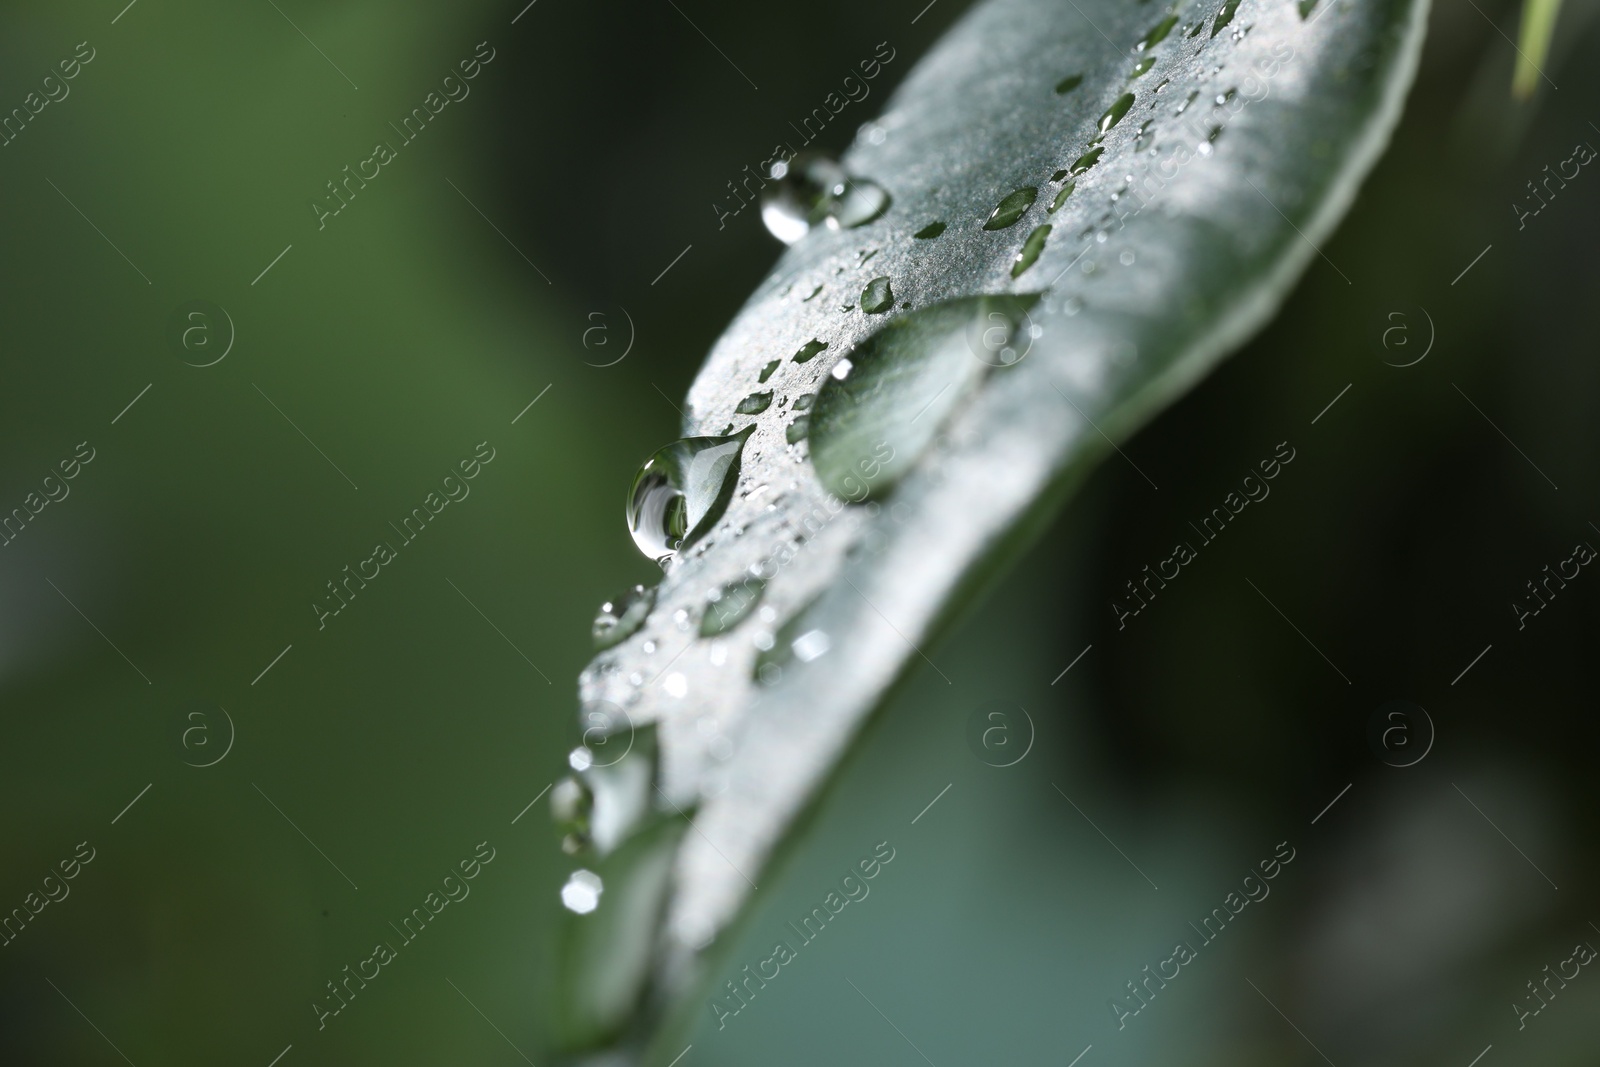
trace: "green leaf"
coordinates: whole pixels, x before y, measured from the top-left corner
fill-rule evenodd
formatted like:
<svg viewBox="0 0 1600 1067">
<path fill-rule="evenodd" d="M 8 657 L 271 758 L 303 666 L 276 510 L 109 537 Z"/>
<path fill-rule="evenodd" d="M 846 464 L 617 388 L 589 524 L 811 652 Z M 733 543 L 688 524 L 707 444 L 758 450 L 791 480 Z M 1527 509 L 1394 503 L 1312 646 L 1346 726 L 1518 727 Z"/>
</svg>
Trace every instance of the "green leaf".
<svg viewBox="0 0 1600 1067">
<path fill-rule="evenodd" d="M 1235 0 L 1157 6 L 1114 0 L 990 0 L 975 7 L 921 63 L 840 162 L 854 181 L 888 193 L 889 209 L 859 225 L 826 225 L 826 200 L 792 199 L 782 227 L 795 242 L 713 348 L 687 397 L 685 438 L 746 434 L 736 462 L 717 456 L 733 483 L 684 485 L 700 508 L 653 501 L 682 537 L 643 626 L 597 658 L 579 680 L 585 709 L 614 706 L 659 732 L 659 810 L 694 810 L 694 832 L 682 835 L 650 976 L 654 1010 L 700 1012 L 703 1002 L 685 995 L 709 974 L 710 947 L 739 915 L 797 819 L 814 800 L 872 712 L 907 669 L 933 666 L 934 641 L 964 600 L 1048 518 L 1094 464 L 1265 322 L 1308 264 L 1334 285 L 1348 284 L 1317 252 L 1385 145 L 1414 72 L 1427 9 L 1423 0 Z M 726 626 L 704 618 L 746 581 L 759 580 L 760 605 Z M 759 385 L 773 400 L 754 416 L 739 414 Z"/>
</svg>

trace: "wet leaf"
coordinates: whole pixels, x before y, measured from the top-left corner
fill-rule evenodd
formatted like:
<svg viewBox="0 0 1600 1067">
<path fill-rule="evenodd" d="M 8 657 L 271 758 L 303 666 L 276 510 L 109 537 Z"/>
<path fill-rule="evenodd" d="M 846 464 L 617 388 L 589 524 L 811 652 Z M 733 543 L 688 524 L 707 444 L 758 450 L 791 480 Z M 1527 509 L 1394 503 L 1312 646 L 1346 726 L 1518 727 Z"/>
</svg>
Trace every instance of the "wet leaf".
<svg viewBox="0 0 1600 1067">
<path fill-rule="evenodd" d="M 1114 0 L 993 0 L 976 6 L 912 72 L 884 114 L 839 161 L 846 173 L 887 189 L 893 206 L 861 228 L 814 227 L 791 246 L 712 350 L 689 392 L 683 436 L 706 437 L 729 425 L 771 362 L 810 350 L 771 377 L 772 405 L 754 416 L 725 509 L 667 560 L 653 611 L 639 631 L 598 656 L 579 681 L 586 707 L 606 701 L 659 728 L 661 793 L 696 816 L 673 859 L 673 881 L 651 971 L 657 1034 L 675 1034 L 674 1011 L 700 1013 L 710 947 L 747 904 L 800 813 L 815 800 L 853 739 L 900 675 L 937 657 L 936 638 L 967 597 L 1055 511 L 1114 439 L 1126 438 L 1265 322 L 1307 266 L 1345 284 L 1316 254 L 1385 145 L 1415 68 L 1427 5 L 1421 0 L 1326 0 L 1303 18 L 1296 0 L 1212 0 L 1160 8 Z M 753 577 L 763 581 L 760 608 L 736 627 L 705 637 L 693 623 L 719 591 Z M 893 278 L 893 304 L 874 314 L 852 302 L 877 278 Z M 675 1036 L 661 1036 L 655 1052 L 676 1053 Z"/>
</svg>

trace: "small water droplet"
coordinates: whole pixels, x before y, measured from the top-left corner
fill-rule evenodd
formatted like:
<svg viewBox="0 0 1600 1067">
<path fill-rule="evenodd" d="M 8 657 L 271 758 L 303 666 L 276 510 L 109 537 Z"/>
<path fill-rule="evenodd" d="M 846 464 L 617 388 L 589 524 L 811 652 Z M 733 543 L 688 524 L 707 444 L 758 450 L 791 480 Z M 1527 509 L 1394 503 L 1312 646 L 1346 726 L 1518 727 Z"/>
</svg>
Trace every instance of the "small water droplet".
<svg viewBox="0 0 1600 1067">
<path fill-rule="evenodd" d="M 590 870 L 578 869 L 571 874 L 561 890 L 561 898 L 564 905 L 570 910 L 580 915 L 592 912 L 597 908 L 604 888 L 601 878 Z"/>
<path fill-rule="evenodd" d="M 1037 188 L 1030 186 L 1015 190 L 1000 201 L 983 224 L 983 229 L 990 231 L 1003 229 L 1015 224 L 1032 205 L 1037 197 Z"/>
<path fill-rule="evenodd" d="M 594 764 L 593 754 L 586 746 L 578 746 L 568 753 L 568 764 L 575 771 L 582 772 L 587 770 Z"/>
<path fill-rule="evenodd" d="M 815 400 L 815 394 L 805 394 L 795 400 L 792 406 L 792 410 L 796 412 L 804 412 L 810 410 Z"/>
<path fill-rule="evenodd" d="M 861 309 L 868 314 L 876 314 L 884 312 L 893 307 L 894 297 L 888 276 L 881 276 L 871 280 L 863 290 L 860 301 Z"/>
<path fill-rule="evenodd" d="M 765 383 L 780 365 L 781 360 L 772 360 L 765 365 L 759 375 L 758 382 Z"/>
<path fill-rule="evenodd" d="M 1300 0 L 1297 6 L 1299 15 L 1302 20 L 1306 19 L 1316 6 L 1318 0 Z"/>
<path fill-rule="evenodd" d="M 847 357 L 841 359 L 830 371 L 831 377 L 836 380 L 843 380 L 847 378 L 853 368 L 852 361 Z"/>
<path fill-rule="evenodd" d="M 1152 93 L 1159 93 L 1170 83 L 1170 79 L 1164 78 L 1152 89 Z"/>
<path fill-rule="evenodd" d="M 741 450 L 752 429 L 748 428 L 732 436 L 687 438 L 666 446 L 645 462 L 635 476 L 627 501 L 626 522 L 637 546 L 647 557 L 659 561 L 669 559 L 706 533 L 723 512 L 737 482 Z"/>
<path fill-rule="evenodd" d="M 1072 163 L 1069 169 L 1069 174 L 1073 176 L 1081 175 L 1090 169 L 1098 162 L 1104 151 L 1104 146 L 1096 146 L 1085 153 Z"/>
<path fill-rule="evenodd" d="M 810 663 L 824 655 L 831 648 L 831 640 L 825 631 L 813 629 L 802 634 L 793 641 L 792 646 L 795 657 L 802 662 Z"/>
<path fill-rule="evenodd" d="M 574 776 L 569 775 L 564 777 L 551 788 L 550 800 L 552 821 L 561 829 L 582 835 L 587 833 L 588 819 L 593 807 L 593 794 L 583 782 Z"/>
<path fill-rule="evenodd" d="M 601 650 L 614 646 L 638 630 L 654 605 L 656 591 L 654 587 L 635 585 L 623 594 L 602 604 L 592 626 L 592 635 L 596 649 Z"/>
<path fill-rule="evenodd" d="M 926 226 L 914 234 L 914 238 L 924 240 L 936 238 L 942 234 L 947 228 L 947 224 L 942 221 L 936 221 Z"/>
<path fill-rule="evenodd" d="M 1210 36 L 1213 38 L 1231 22 L 1239 5 L 1240 0 L 1227 0 L 1220 9 L 1213 23 Z"/>
<path fill-rule="evenodd" d="M 1174 115 L 1182 115 L 1188 108 L 1197 98 L 1199 94 L 1199 90 L 1193 90 L 1187 97 L 1174 111 Z"/>
<path fill-rule="evenodd" d="M 753 393 L 742 399 L 736 407 L 736 414 L 747 415 L 753 415 L 764 412 L 770 405 L 774 394 L 770 391 Z"/>
<path fill-rule="evenodd" d="M 668 695 L 674 698 L 680 699 L 687 695 L 688 688 L 686 676 L 679 672 L 671 672 L 663 681 L 663 688 Z"/>
<path fill-rule="evenodd" d="M 792 358 L 794 362 L 803 364 L 809 361 L 822 351 L 828 348 L 828 343 L 815 339 L 808 342 L 799 349 Z"/>
<path fill-rule="evenodd" d="M 1153 54 L 1142 58 L 1136 62 L 1130 74 L 1130 78 L 1136 78 L 1141 76 L 1154 66 L 1156 62 L 1156 58 Z"/>
<path fill-rule="evenodd" d="M 1101 134 L 1106 133 L 1120 121 L 1131 107 L 1135 100 L 1134 94 L 1130 92 L 1123 94 L 1103 113 L 1098 122 L 1098 129 Z"/>
<path fill-rule="evenodd" d="M 1032 266 L 1042 252 L 1052 228 L 1050 224 L 1044 224 L 1034 229 L 1028 236 L 1016 257 L 1010 272 L 1013 278 L 1018 277 Z"/>
<path fill-rule="evenodd" d="M 1075 189 L 1076 182 L 1069 182 L 1058 192 L 1047 210 L 1051 214 L 1056 213 Z"/>
<path fill-rule="evenodd" d="M 1135 51 L 1144 51 L 1161 42 L 1178 22 L 1178 17 L 1175 13 L 1168 16 L 1158 23 L 1142 38 L 1134 46 Z"/>
<path fill-rule="evenodd" d="M 796 418 L 786 427 L 785 436 L 787 443 L 794 445 L 807 438 L 809 434 L 810 421 L 809 416 L 802 415 Z"/>
<path fill-rule="evenodd" d="M 808 302 L 818 296 L 823 290 L 825 286 L 818 284 L 813 290 L 808 297 L 803 298 L 802 302 Z"/>
<path fill-rule="evenodd" d="M 725 585 L 714 591 L 708 596 L 699 631 L 702 637 L 717 636 L 734 628 L 750 614 L 762 597 L 766 584 L 762 579 L 753 577 Z"/>
<path fill-rule="evenodd" d="M 816 226 L 825 224 L 832 229 L 848 229 L 864 225 L 881 216 L 890 206 L 890 195 L 873 181 L 850 176 L 838 163 L 824 156 L 803 153 L 790 160 L 773 164 L 770 183 L 762 189 L 762 219 L 769 231 L 787 244 L 795 244 Z"/>
<path fill-rule="evenodd" d="M 1060 94 L 1066 94 L 1079 86 L 1083 80 L 1083 75 L 1077 74 L 1066 77 L 1055 86 L 1055 93 Z"/>
</svg>

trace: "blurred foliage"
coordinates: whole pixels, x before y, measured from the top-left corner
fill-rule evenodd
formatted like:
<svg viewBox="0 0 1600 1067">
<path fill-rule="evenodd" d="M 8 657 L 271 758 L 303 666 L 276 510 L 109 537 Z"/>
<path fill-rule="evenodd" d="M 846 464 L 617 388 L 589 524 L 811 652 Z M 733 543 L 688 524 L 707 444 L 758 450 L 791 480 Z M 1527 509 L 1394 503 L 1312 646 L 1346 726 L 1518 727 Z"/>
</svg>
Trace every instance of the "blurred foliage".
<svg viewBox="0 0 1600 1067">
<path fill-rule="evenodd" d="M 303 1062 L 547 1063 L 550 935 L 565 863 L 541 803 L 511 823 L 561 769 L 594 606 L 653 570 L 626 537 L 620 498 L 638 460 L 677 433 L 676 404 L 704 352 L 778 251 L 750 212 L 719 230 L 711 203 L 879 40 L 904 50 L 873 91 L 886 93 L 960 7 L 782 9 L 680 5 L 761 88 L 754 91 L 671 6 L 533 5 L 404 8 L 375 4 L 50 6 L 33 0 L 6 10 L 0 100 L 14 107 L 84 39 L 96 57 L 0 156 L 5 285 L 0 491 L 11 508 L 84 439 L 97 459 L 0 554 L 0 698 L 6 713 L 4 908 L 16 907 L 84 839 L 97 858 L 0 954 L 0 1060 L 121 1063 L 100 1032 L 134 1063 Z M 900 850 L 857 913 L 725 1030 L 694 1033 L 690 1063 L 913 1059 L 849 980 L 937 1058 L 1071 1059 L 1107 1021 L 1105 1001 L 1283 836 L 1306 844 L 1275 896 L 1122 1046 L 1095 1045 L 1115 1062 L 1280 1063 L 1316 1057 L 1240 979 L 1250 977 L 1338 1063 L 1465 1063 L 1491 1040 L 1545 1063 L 1585 1062 L 1598 994 L 1577 986 L 1518 1038 L 1508 1004 L 1582 933 L 1594 872 L 1594 592 L 1580 580 L 1521 634 L 1505 605 L 1594 522 L 1597 374 L 1583 310 L 1595 292 L 1596 201 L 1580 178 L 1520 231 L 1506 205 L 1591 131 L 1582 106 L 1596 97 L 1592 26 L 1574 4 L 1544 68 L 1563 88 L 1519 109 L 1504 94 L 1516 53 L 1478 13 L 1441 4 L 1402 132 L 1327 252 L 1356 285 L 1314 268 L 1269 332 L 1123 449 L 1164 487 L 1158 494 L 1116 460 L 935 658 L 959 685 L 914 678 L 857 755 L 768 904 L 725 949 L 735 971 L 879 839 Z M 1109 596 L 1266 447 L 1305 440 L 1296 476 L 1149 617 L 1048 684 L 1107 625 Z M 310 603 L 484 439 L 498 451 L 471 491 L 320 632 Z M 320 233 L 308 203 L 485 39 L 498 56 L 421 137 Z M 312 1003 L 484 839 L 498 851 L 459 902 L 319 1033 Z M 1039 727 L 1037 751 L 1010 773 L 979 765 L 961 740 L 970 709 L 997 697 L 1023 702 Z M 1441 733 L 1429 760 L 1406 772 L 1379 765 L 1363 742 L 1370 710 L 1394 696 L 1426 705 Z M 239 334 L 229 358 L 206 370 L 180 363 L 164 336 L 173 309 L 198 297 L 227 307 Z M 1440 332 L 1430 359 L 1404 371 L 1380 363 L 1371 325 L 1397 302 L 1427 306 Z M 233 752 L 208 770 L 184 765 L 185 711 L 196 701 L 226 706 L 238 728 Z M 582 333 L 624 306 L 639 329 L 630 357 L 604 370 Z M 1348 687 L 1247 587 L 1250 576 L 1352 678 Z M 1154 893 L 1049 786 L 1053 780 L 1163 887 Z M 1449 787 L 1456 782 L 1563 888 L 1555 893 Z M 1450 385 L 1470 395 L 1562 488 L 1553 491 Z M 361 488 L 354 490 L 261 395 L 265 394 Z M 1349 781 L 1353 791 L 1314 829 L 1307 820 Z M 1313 428 L 1306 422 L 1349 381 L 1353 389 Z M 1449 681 L 1488 642 L 1495 646 L 1457 687 Z M 910 819 L 949 781 L 953 789 L 913 827 Z"/>
</svg>

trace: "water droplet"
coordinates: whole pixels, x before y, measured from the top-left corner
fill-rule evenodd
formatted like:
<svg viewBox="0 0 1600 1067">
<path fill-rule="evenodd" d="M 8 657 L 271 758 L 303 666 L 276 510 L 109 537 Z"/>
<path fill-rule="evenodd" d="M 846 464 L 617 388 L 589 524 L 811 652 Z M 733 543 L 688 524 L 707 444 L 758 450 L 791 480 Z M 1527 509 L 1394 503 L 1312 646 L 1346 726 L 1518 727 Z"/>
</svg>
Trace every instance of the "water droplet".
<svg viewBox="0 0 1600 1067">
<path fill-rule="evenodd" d="M 1164 78 L 1152 89 L 1152 93 L 1159 93 L 1170 83 L 1170 79 Z"/>
<path fill-rule="evenodd" d="M 1156 58 L 1153 54 L 1142 58 L 1136 62 L 1130 74 L 1130 78 L 1136 78 L 1141 76 L 1154 66 L 1156 62 Z"/>
<path fill-rule="evenodd" d="M 1029 186 L 1018 189 L 1007 195 L 993 210 L 983 225 L 982 229 L 990 231 L 1003 229 L 1015 224 L 1032 205 L 1037 197 L 1037 188 Z"/>
<path fill-rule="evenodd" d="M 1011 277 L 1018 277 L 1032 266 L 1041 253 L 1052 228 L 1048 223 L 1036 228 L 1028 235 L 1011 268 Z"/>
<path fill-rule="evenodd" d="M 580 869 L 573 872 L 561 890 L 561 898 L 564 905 L 570 910 L 578 914 L 588 914 L 597 908 L 604 887 L 601 878 L 589 870 Z"/>
<path fill-rule="evenodd" d="M 568 764 L 574 770 L 580 772 L 586 771 L 594 764 L 593 753 L 585 746 L 578 746 L 568 753 Z"/>
<path fill-rule="evenodd" d="M 750 614 L 762 597 L 766 583 L 761 578 L 751 577 L 738 582 L 730 583 L 714 591 L 708 598 L 701 620 L 699 632 L 702 637 L 717 636 L 734 628 Z"/>
<path fill-rule="evenodd" d="M 1066 94 L 1079 86 L 1083 80 L 1083 75 L 1077 74 L 1065 78 L 1054 87 L 1057 94 Z"/>
<path fill-rule="evenodd" d="M 1085 153 L 1072 163 L 1069 169 L 1069 175 L 1076 176 L 1086 172 L 1098 162 L 1104 151 L 1104 146 L 1096 146 Z"/>
<path fill-rule="evenodd" d="M 810 410 L 815 400 L 815 394 L 805 394 L 795 400 L 792 406 L 792 410 L 796 412 L 804 412 Z"/>
<path fill-rule="evenodd" d="M 635 477 L 627 500 L 626 521 L 637 547 L 648 557 L 657 561 L 668 559 L 706 533 L 723 512 L 737 482 L 742 448 L 752 427 L 731 436 L 686 438 L 664 447 L 643 464 Z"/>
<path fill-rule="evenodd" d="M 1213 38 L 1231 22 L 1239 5 L 1240 0 L 1226 0 L 1213 22 L 1210 36 Z"/>
<path fill-rule="evenodd" d="M 853 367 L 852 361 L 847 357 L 842 359 L 831 369 L 830 374 L 833 379 L 840 380 L 846 379 L 849 375 Z"/>
<path fill-rule="evenodd" d="M 809 436 L 810 417 L 802 415 L 793 420 L 785 429 L 785 439 L 790 444 L 796 444 Z"/>
<path fill-rule="evenodd" d="M 926 226 L 914 234 L 914 238 L 924 240 L 936 238 L 942 234 L 947 228 L 947 224 L 942 221 L 936 221 Z"/>
<path fill-rule="evenodd" d="M 1065 202 L 1075 188 L 1076 182 L 1069 182 L 1059 191 L 1048 208 L 1048 213 L 1055 213 Z"/>
<path fill-rule="evenodd" d="M 781 360 L 772 360 L 765 365 L 759 375 L 758 382 L 765 383 L 780 365 Z"/>
<path fill-rule="evenodd" d="M 815 226 L 825 224 L 832 229 L 847 229 L 864 225 L 881 216 L 890 206 L 890 195 L 874 182 L 851 176 L 833 160 L 816 154 L 802 153 L 790 161 L 774 163 L 769 184 L 762 191 L 762 219 L 769 231 L 787 244 L 795 244 Z"/>
<path fill-rule="evenodd" d="M 1197 35 L 1204 28 L 1204 23 L 1202 20 L 1201 22 L 1197 22 L 1186 32 L 1185 37 L 1192 38 Z"/>
<path fill-rule="evenodd" d="M 1103 113 L 1098 122 L 1099 133 L 1104 134 L 1112 128 L 1122 119 L 1133 104 L 1135 100 L 1134 94 L 1130 92 L 1123 94 Z"/>
<path fill-rule="evenodd" d="M 820 294 L 823 290 L 825 286 L 818 284 L 808 297 L 803 298 L 802 302 L 808 302 Z"/>
<path fill-rule="evenodd" d="M 1175 13 L 1168 16 L 1155 25 L 1150 31 L 1135 44 L 1134 50 L 1142 52 L 1161 42 L 1178 22 L 1178 17 Z"/>
<path fill-rule="evenodd" d="M 623 594 L 602 604 L 591 627 L 595 648 L 601 650 L 614 646 L 638 630 L 653 607 L 656 594 L 655 588 L 636 585 Z"/>
<path fill-rule="evenodd" d="M 810 459 L 825 489 L 855 503 L 883 493 L 901 477 L 933 442 L 949 414 L 962 402 L 990 368 L 1007 364 L 1003 351 L 1012 349 L 1012 363 L 1026 355 L 1028 310 L 1039 298 L 1034 294 L 961 298 L 921 308 L 889 322 L 861 342 L 825 381 L 811 414 Z"/>
<path fill-rule="evenodd" d="M 884 275 L 871 280 L 863 290 L 860 302 L 861 309 L 868 314 L 876 314 L 884 312 L 892 308 L 894 300 L 889 278 Z"/>
<path fill-rule="evenodd" d="M 1193 90 L 1187 97 L 1174 111 L 1174 115 L 1181 115 L 1197 98 L 1199 94 L 1199 90 Z"/>
<path fill-rule="evenodd" d="M 563 778 L 552 787 L 550 796 L 551 814 L 553 822 L 581 845 L 587 845 L 588 822 L 593 806 L 593 794 L 583 782 L 574 776 L 569 775 Z"/>
<path fill-rule="evenodd" d="M 822 351 L 828 348 L 828 343 L 813 339 L 800 348 L 792 358 L 794 362 L 803 364 L 809 361 Z"/>
<path fill-rule="evenodd" d="M 747 415 L 753 415 L 764 412 L 770 405 L 774 394 L 770 391 L 753 393 L 742 399 L 736 407 L 736 414 Z"/>
<path fill-rule="evenodd" d="M 1311 12 L 1316 6 L 1318 0 L 1300 0 L 1298 7 L 1299 16 L 1303 20 L 1307 18 Z"/>
<path fill-rule="evenodd" d="M 663 681 L 663 688 L 666 693 L 673 698 L 680 699 L 687 695 L 688 688 L 686 676 L 679 672 L 671 672 Z"/>
</svg>

